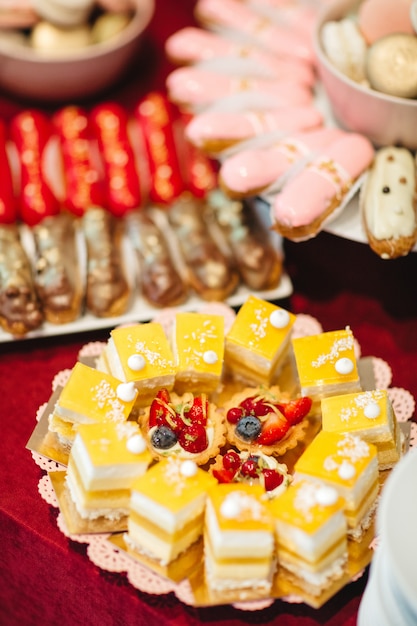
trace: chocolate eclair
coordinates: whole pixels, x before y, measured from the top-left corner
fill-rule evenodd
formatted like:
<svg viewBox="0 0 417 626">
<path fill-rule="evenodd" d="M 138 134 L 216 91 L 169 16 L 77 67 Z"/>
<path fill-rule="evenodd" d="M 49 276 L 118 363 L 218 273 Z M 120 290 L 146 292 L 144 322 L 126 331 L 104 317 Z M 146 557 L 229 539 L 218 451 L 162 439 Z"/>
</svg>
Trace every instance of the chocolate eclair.
<svg viewBox="0 0 417 626">
<path fill-rule="evenodd" d="M 186 299 L 188 289 L 175 264 L 172 255 L 165 237 L 161 230 L 145 210 L 131 212 L 127 218 L 127 232 L 138 259 L 140 270 L 140 284 L 144 298 L 152 305 L 156 307 L 168 307 L 180 305 Z"/>
<path fill-rule="evenodd" d="M 250 288 L 256 290 L 273 289 L 277 287 L 281 278 L 283 266 L 282 256 L 277 248 L 271 243 L 271 236 L 267 228 L 261 221 L 254 206 L 248 202 L 235 201 L 227 198 L 220 192 L 214 192 L 209 196 L 208 209 L 211 217 L 221 229 L 231 250 L 242 280 Z"/>
<path fill-rule="evenodd" d="M 69 213 L 63 213 L 45 218 L 38 224 L 32 227 L 32 231 L 35 248 L 35 285 L 46 320 L 51 323 L 58 324 L 68 323 L 78 318 L 81 312 L 83 296 L 83 287 L 76 240 L 76 221 Z"/>
<path fill-rule="evenodd" d="M 40 327 L 43 322 L 43 316 L 35 289 L 31 264 L 26 252 L 22 245 L 18 227 L 13 224 L 8 225 L 2 224 L 0 228 L 0 325 L 7 332 L 17 336 L 22 336 Z"/>
<path fill-rule="evenodd" d="M 212 301 L 225 299 L 234 292 L 239 283 L 239 275 L 230 259 L 217 244 L 203 215 L 204 209 L 204 204 L 191 196 L 184 195 L 171 206 L 167 213 L 170 226 L 178 242 L 179 250 L 184 263 L 184 268 L 186 279 L 189 284 L 202 299 Z"/>
<path fill-rule="evenodd" d="M 108 211 L 100 207 L 90 207 L 85 213 L 82 218 L 81 224 L 86 243 L 87 267 L 86 294 L 86 308 L 97 317 L 110 317 L 124 314 L 129 306 L 131 291 L 126 275 L 123 259 L 122 241 L 124 230 L 124 221 L 117 218 Z"/>
</svg>

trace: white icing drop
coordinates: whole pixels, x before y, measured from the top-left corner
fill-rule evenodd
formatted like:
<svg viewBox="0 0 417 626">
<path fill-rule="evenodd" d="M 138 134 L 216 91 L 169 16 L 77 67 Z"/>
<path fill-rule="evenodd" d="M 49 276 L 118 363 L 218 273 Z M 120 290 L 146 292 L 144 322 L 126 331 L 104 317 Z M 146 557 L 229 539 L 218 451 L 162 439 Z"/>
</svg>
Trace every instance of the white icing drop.
<svg viewBox="0 0 417 626">
<path fill-rule="evenodd" d="M 315 495 L 317 503 L 323 506 L 330 506 L 336 503 L 338 499 L 338 492 L 333 488 L 328 486 L 322 485 L 317 491 Z"/>
<path fill-rule="evenodd" d="M 214 350 L 208 350 L 204 352 L 203 357 L 204 362 L 208 364 L 213 364 L 217 363 L 218 359 L 218 356 Z"/>
<path fill-rule="evenodd" d="M 335 368 L 337 372 L 338 373 L 342 375 L 346 375 L 351 373 L 354 369 L 354 365 L 352 360 L 346 357 L 345 357 L 338 359 L 335 364 Z"/>
<path fill-rule="evenodd" d="M 194 461 L 190 460 L 186 460 L 181 463 L 180 469 L 180 473 L 185 477 L 191 477 L 196 475 L 198 470 L 197 464 Z"/>
<path fill-rule="evenodd" d="M 354 477 L 356 473 L 355 467 L 350 463 L 349 462 L 344 460 L 339 467 L 338 472 L 339 477 L 344 480 L 348 480 Z"/>
<path fill-rule="evenodd" d="M 270 314 L 269 320 L 272 326 L 279 329 L 288 326 L 290 320 L 290 316 L 288 312 L 283 309 L 276 309 Z"/>
<path fill-rule="evenodd" d="M 370 402 L 365 406 L 364 411 L 364 415 L 369 419 L 376 419 L 380 414 L 380 409 L 379 405 L 375 402 Z"/>
<path fill-rule="evenodd" d="M 118 399 L 122 400 L 124 402 L 130 402 L 134 400 L 136 396 L 136 390 L 135 386 L 133 382 L 123 383 L 119 384 L 116 391 Z"/>
<path fill-rule="evenodd" d="M 144 452 L 147 448 L 145 440 L 141 434 L 135 434 L 128 439 L 126 444 L 127 448 L 131 453 L 136 454 L 140 454 Z"/>
<path fill-rule="evenodd" d="M 145 358 L 142 355 L 136 354 L 129 356 L 127 363 L 129 368 L 134 371 L 139 371 L 143 370 L 146 364 Z"/>
<path fill-rule="evenodd" d="M 226 497 L 222 503 L 220 509 L 221 515 L 228 519 L 234 519 L 238 518 L 241 512 L 241 507 L 238 499 L 231 497 Z"/>
</svg>

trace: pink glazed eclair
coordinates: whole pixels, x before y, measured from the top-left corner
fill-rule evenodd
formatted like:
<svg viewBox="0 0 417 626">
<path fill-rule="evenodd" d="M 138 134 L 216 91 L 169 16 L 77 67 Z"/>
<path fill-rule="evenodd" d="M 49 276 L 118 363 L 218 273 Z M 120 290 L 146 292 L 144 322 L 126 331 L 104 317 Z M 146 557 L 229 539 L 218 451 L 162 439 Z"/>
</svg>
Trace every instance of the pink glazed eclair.
<svg viewBox="0 0 417 626">
<path fill-rule="evenodd" d="M 292 107 L 286 106 L 271 110 L 219 111 L 207 111 L 195 116 L 186 127 L 185 132 L 187 139 L 195 146 L 210 154 L 217 154 L 228 148 L 237 144 L 242 141 L 261 135 L 273 132 L 281 132 L 285 133 L 311 129 L 320 127 L 323 123 L 323 117 L 319 110 L 313 106 Z"/>
<path fill-rule="evenodd" d="M 205 69 L 193 66 L 195 67 L 182 67 L 175 70 L 167 77 L 166 84 L 168 94 L 171 101 L 184 110 L 194 110 L 203 108 L 231 95 L 244 92 L 263 94 L 274 99 L 276 106 L 309 105 L 313 103 L 313 93 L 310 88 L 288 77 L 286 81 L 258 77 L 240 76 Z"/>
<path fill-rule="evenodd" d="M 296 164 L 316 152 L 320 152 L 328 145 L 344 133 L 336 128 L 325 127 L 308 131 L 289 134 L 271 146 L 244 150 L 224 160 L 219 171 L 219 184 L 226 194 L 232 198 L 239 199 L 255 195 L 262 192 L 285 175 Z"/>
<path fill-rule="evenodd" d="M 234 59 L 245 59 L 258 68 L 260 72 L 266 72 L 272 77 L 278 80 L 284 80 L 290 77 L 300 83 L 313 88 L 316 80 L 315 72 L 310 64 L 296 58 L 287 57 L 281 57 L 264 48 L 254 45 L 252 40 L 244 36 L 227 37 L 201 28 L 190 26 L 179 30 L 168 38 L 165 45 L 165 51 L 169 60 L 176 65 L 188 65 L 218 59 L 225 63 Z"/>
<path fill-rule="evenodd" d="M 196 19 L 202 24 L 210 29 L 224 28 L 250 36 L 257 44 L 267 48 L 272 52 L 279 55 L 294 57 L 314 65 L 315 57 L 311 39 L 304 34 L 277 23 L 258 13 L 249 6 L 239 0 L 198 0 L 195 9 Z"/>
<path fill-rule="evenodd" d="M 284 186 L 281 192 L 276 195 L 271 208 L 272 228 L 284 237 L 296 241 L 314 237 L 322 228 L 324 223 L 338 209 L 353 184 L 371 165 L 374 157 L 374 149 L 370 141 L 364 136 L 354 133 L 345 133 L 342 137 L 331 143 L 321 155 L 309 162 L 303 170 L 288 181 Z"/>
</svg>

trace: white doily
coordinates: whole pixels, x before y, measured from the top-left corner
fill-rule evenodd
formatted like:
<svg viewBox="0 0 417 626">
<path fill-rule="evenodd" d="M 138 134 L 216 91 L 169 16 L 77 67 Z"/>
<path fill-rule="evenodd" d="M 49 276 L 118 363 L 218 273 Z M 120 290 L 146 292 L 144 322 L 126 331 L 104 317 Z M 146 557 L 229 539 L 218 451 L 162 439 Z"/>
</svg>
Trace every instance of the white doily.
<svg viewBox="0 0 417 626">
<path fill-rule="evenodd" d="M 161 595 L 173 592 L 184 604 L 193 605 L 193 593 L 187 580 L 177 584 L 162 577 L 148 569 L 108 541 L 110 534 L 81 534 L 73 535 L 68 532 L 61 512 L 57 518 L 57 524 L 62 533 L 73 541 L 87 544 L 87 557 L 98 567 L 107 571 L 125 573 L 131 585 L 139 590 L 150 594 Z M 401 388 L 389 388 L 392 378 L 392 372 L 390 366 L 380 358 L 372 357 L 376 388 L 387 389 L 399 422 L 406 422 L 412 418 L 415 408 L 415 401 L 410 392 Z M 315 334 L 322 332 L 321 324 L 309 315 L 298 315 L 294 327 L 294 333 L 297 337 Z M 49 476 L 45 474 L 40 480 L 38 486 L 39 493 L 48 504 L 57 508 L 58 502 Z M 257 611 L 270 606 L 274 600 L 268 599 L 250 602 L 234 603 L 233 607 L 247 611 Z M 65 470 L 65 467 L 47 459 L 32 451 L 34 462 L 45 471 Z M 98 356 L 105 345 L 101 342 L 85 344 L 78 356 Z M 56 375 L 53 382 L 53 389 L 65 383 L 71 370 L 64 370 Z M 417 423 L 411 421 L 410 438 L 410 447 L 417 449 Z M 302 603 L 303 599 L 295 595 L 289 595 L 280 599 L 288 603 Z M 45 403 L 37 412 L 37 420 L 46 405 Z M 372 543 L 373 548 L 377 547 L 378 539 L 377 536 Z M 355 580 L 364 574 L 362 570 L 355 576 Z M 359 345 L 356 354 L 361 354 Z"/>
</svg>

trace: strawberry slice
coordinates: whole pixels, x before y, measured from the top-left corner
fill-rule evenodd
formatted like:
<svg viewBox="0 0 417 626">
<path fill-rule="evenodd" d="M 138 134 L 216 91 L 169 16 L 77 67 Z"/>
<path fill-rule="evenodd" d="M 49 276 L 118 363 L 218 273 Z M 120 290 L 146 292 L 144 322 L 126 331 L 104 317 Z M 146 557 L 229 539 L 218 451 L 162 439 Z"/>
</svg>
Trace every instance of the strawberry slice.
<svg viewBox="0 0 417 626">
<path fill-rule="evenodd" d="M 152 402 L 150 407 L 149 418 L 149 428 L 163 426 L 167 426 L 176 433 L 180 432 L 184 428 L 185 424 L 179 415 L 175 411 L 170 404 L 170 396 L 169 392 L 166 388 L 162 388 L 157 392 L 156 396 Z"/>
<path fill-rule="evenodd" d="M 206 431 L 203 425 L 199 423 L 194 423 L 189 426 L 184 427 L 182 431 L 179 434 L 178 441 L 182 448 L 187 451 L 193 453 L 199 453 L 205 450 L 208 445 L 208 440 Z"/>
<path fill-rule="evenodd" d="M 302 397 L 289 401 L 288 403 L 281 405 L 280 409 L 284 414 L 290 425 L 294 425 L 302 421 L 303 418 L 307 416 L 307 415 L 311 409 L 312 403 L 312 399 L 309 397 Z"/>
<path fill-rule="evenodd" d="M 264 468 L 262 471 L 264 482 L 264 486 L 266 491 L 272 491 L 282 484 L 284 479 L 283 475 L 274 469 Z"/>
<path fill-rule="evenodd" d="M 194 423 L 198 423 L 206 426 L 207 421 L 208 411 L 209 404 L 207 394 L 203 393 L 200 395 L 195 397 L 192 405 L 187 414 L 187 418 L 191 420 Z"/>
<path fill-rule="evenodd" d="M 213 475 L 217 480 L 220 483 L 230 483 L 233 481 L 235 474 L 236 473 L 231 470 L 229 470 L 224 468 L 222 469 L 213 469 Z"/>
<path fill-rule="evenodd" d="M 271 412 L 266 420 L 262 424 L 261 430 L 255 442 L 262 445 L 271 445 L 282 439 L 286 434 L 290 428 L 290 424 L 284 415 L 278 411 L 276 412 Z"/>
</svg>

